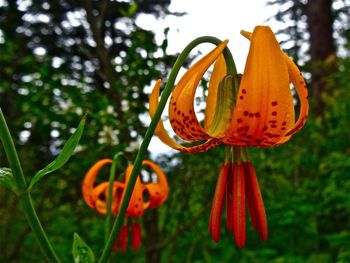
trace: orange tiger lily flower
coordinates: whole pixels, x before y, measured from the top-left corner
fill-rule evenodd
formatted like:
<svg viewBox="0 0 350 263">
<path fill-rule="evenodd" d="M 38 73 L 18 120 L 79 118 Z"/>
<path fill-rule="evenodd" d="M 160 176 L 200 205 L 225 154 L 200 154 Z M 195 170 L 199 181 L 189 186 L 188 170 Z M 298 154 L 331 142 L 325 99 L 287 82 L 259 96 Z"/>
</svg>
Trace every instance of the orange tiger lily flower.
<svg viewBox="0 0 350 263">
<path fill-rule="evenodd" d="M 150 167 L 157 176 L 157 182 L 153 183 L 142 183 L 140 177 L 137 178 L 129 204 L 126 212 L 127 222 L 122 228 L 113 247 L 113 252 L 115 252 L 119 247 L 121 252 L 125 252 L 128 240 L 129 222 L 133 218 L 137 218 L 142 216 L 144 210 L 159 207 L 167 199 L 169 191 L 167 180 L 165 175 L 158 165 L 145 159 L 142 164 L 144 166 Z M 82 186 L 82 193 L 84 201 L 92 208 L 96 209 L 101 215 L 106 215 L 107 211 L 107 206 L 109 183 L 108 181 L 95 185 L 96 178 L 99 172 L 104 166 L 112 163 L 112 159 L 104 159 L 97 162 L 89 169 L 84 178 Z M 124 196 L 126 186 L 128 185 L 133 166 L 129 165 L 124 173 L 125 181 L 123 182 L 114 182 L 112 190 L 112 212 L 117 215 Z M 141 242 L 141 224 L 136 221 L 131 224 L 132 246 L 135 252 L 139 249 Z M 150 199 L 149 201 L 145 201 L 143 196 L 145 192 L 148 192 Z"/>
<path fill-rule="evenodd" d="M 227 70 L 223 51 L 227 44 L 227 40 L 223 42 L 192 66 L 183 76 L 173 90 L 169 106 L 169 119 L 172 127 L 177 136 L 186 141 L 200 143 L 194 146 L 186 147 L 173 140 L 167 133 L 161 119 L 157 125 L 156 133 L 162 142 L 175 149 L 186 152 L 203 152 L 222 144 L 232 147 L 231 156 L 221 167 L 213 201 L 210 218 L 209 229 L 214 241 L 219 241 L 221 216 L 224 198 L 226 198 L 226 218 L 228 230 L 234 233 L 236 243 L 240 248 L 245 245 L 246 232 L 245 205 L 247 199 L 249 213 L 254 228 L 260 235 L 262 241 L 267 239 L 267 226 L 265 210 L 257 178 L 252 164 L 248 159 L 246 147 L 250 146 L 263 147 L 272 147 L 285 143 L 298 131 L 303 127 L 307 118 L 308 110 L 308 98 L 306 85 L 301 73 L 295 64 L 281 49 L 271 29 L 265 26 L 257 26 L 251 34 L 242 30 L 242 34 L 250 40 L 250 48 L 245 67 L 237 92 L 233 91 L 238 81 L 236 76 L 227 75 Z M 195 92 L 202 77 L 209 67 L 214 64 L 209 83 L 204 121 L 203 126 L 198 120 L 194 110 L 194 102 Z M 152 119 L 157 108 L 161 81 L 157 80 L 149 99 L 149 111 Z M 289 84 L 292 83 L 299 98 L 300 106 L 298 118 L 295 122 L 295 113 L 293 97 Z"/>
</svg>

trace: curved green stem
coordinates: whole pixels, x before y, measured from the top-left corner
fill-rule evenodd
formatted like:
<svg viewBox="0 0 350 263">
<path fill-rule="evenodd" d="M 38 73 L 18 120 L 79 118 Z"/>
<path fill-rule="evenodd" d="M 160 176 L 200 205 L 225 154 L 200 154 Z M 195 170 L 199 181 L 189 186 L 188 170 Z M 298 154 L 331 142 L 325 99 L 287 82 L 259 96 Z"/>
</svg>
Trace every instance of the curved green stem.
<svg viewBox="0 0 350 263">
<path fill-rule="evenodd" d="M 18 196 L 23 208 L 24 213 L 31 228 L 39 244 L 42 251 L 46 258 L 50 262 L 60 262 L 47 237 L 34 208 L 31 196 L 27 190 L 27 186 L 20 162 L 8 127 L 0 107 L 0 138 L 4 148 L 16 185 L 18 192 Z"/>
<path fill-rule="evenodd" d="M 217 45 L 219 45 L 222 41 L 214 37 L 208 36 L 204 36 L 196 39 L 189 43 L 182 52 L 177 59 L 170 74 L 167 82 L 161 96 L 158 107 L 148 128 L 135 160 L 132 172 L 129 181 L 129 183 L 125 190 L 124 198 L 121 204 L 118 215 L 113 225 L 111 233 L 100 259 L 98 263 L 106 263 L 110 256 L 113 243 L 116 239 L 123 222 L 123 219 L 127 209 L 137 177 L 141 168 L 142 163 L 148 148 L 150 142 L 165 106 L 168 99 L 173 89 L 176 78 L 178 73 L 192 49 L 203 43 L 211 43 Z M 225 48 L 224 55 L 228 71 L 235 76 L 236 73 L 236 68 L 231 54 L 228 48 Z"/>
<path fill-rule="evenodd" d="M 114 155 L 110 171 L 109 180 L 108 196 L 107 201 L 107 210 L 105 226 L 105 244 L 107 243 L 109 235 L 110 235 L 111 224 L 111 220 L 112 210 L 111 212 L 112 203 L 113 189 L 113 185 L 115 180 L 115 176 L 117 168 L 122 168 L 123 166 L 122 164 L 118 165 L 119 161 L 120 163 L 120 158 L 125 155 L 121 152 L 118 153 Z"/>
</svg>

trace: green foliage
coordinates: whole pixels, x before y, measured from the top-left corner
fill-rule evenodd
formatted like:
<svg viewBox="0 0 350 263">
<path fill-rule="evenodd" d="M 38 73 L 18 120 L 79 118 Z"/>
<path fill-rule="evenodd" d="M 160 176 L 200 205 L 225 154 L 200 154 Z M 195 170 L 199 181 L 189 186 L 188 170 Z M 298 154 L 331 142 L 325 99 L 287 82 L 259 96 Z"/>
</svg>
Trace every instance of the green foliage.
<svg viewBox="0 0 350 263">
<path fill-rule="evenodd" d="M 90 248 L 84 241 L 77 233 L 74 233 L 73 242 L 72 252 L 74 260 L 74 263 L 91 263 L 95 262 L 94 254 Z"/>
<path fill-rule="evenodd" d="M 66 164 L 67 161 L 69 160 L 77 146 L 83 133 L 84 128 L 86 119 L 86 117 L 83 117 L 83 118 L 80 122 L 76 130 L 72 135 L 65 143 L 62 149 L 56 158 L 44 168 L 37 172 L 32 179 L 30 184 L 29 186 L 29 190 L 31 190 L 34 185 L 39 181 L 46 175 L 55 171 L 59 169 Z"/>
<path fill-rule="evenodd" d="M 17 190 L 14 179 L 13 178 L 12 172 L 10 168 L 0 168 L 0 185 L 2 185 L 15 192 L 17 191 Z"/>
<path fill-rule="evenodd" d="M 88 37 L 93 37 L 91 32 L 82 25 L 66 29 L 62 26 L 68 23 L 67 12 L 80 11 L 85 8 L 79 1 L 53 1 L 47 10 L 37 0 L 25 11 L 16 9 L 16 1 L 8 1 L 9 6 L 0 8 L 0 25 L 5 41 L 0 44 L 0 105 L 8 119 L 27 178 L 53 159 L 59 151 L 65 151 L 64 143 L 85 111 L 90 114 L 77 151 L 55 176 L 48 176 L 40 185 L 40 191 L 33 191 L 33 200 L 49 237 L 63 262 L 72 262 L 71 235 L 76 232 L 81 234 L 96 253 L 102 251 L 104 240 L 104 218 L 88 207 L 81 198 L 81 184 L 84 174 L 95 161 L 126 149 L 130 143 L 142 139 L 146 126 L 139 118 L 147 112 L 147 95 L 143 89 L 153 80 L 167 75 L 167 65 L 174 59 L 166 54 L 160 59 L 154 53 L 160 50 L 165 53 L 167 45 L 167 38 L 159 47 L 155 43 L 153 33 L 138 27 L 135 23 L 135 17 L 141 13 L 160 14 L 170 1 L 108 1 L 111 6 L 105 10 L 105 20 L 93 19 L 101 27 L 100 36 L 111 36 L 118 39 L 107 49 L 101 51 L 89 44 Z M 112 255 L 119 262 L 152 262 L 149 255 L 159 255 L 162 262 L 270 262 L 275 263 L 284 262 L 350 262 L 350 194 L 349 161 L 350 149 L 350 92 L 350 58 L 338 59 L 335 73 L 325 77 L 327 88 L 322 97 L 325 109 L 321 115 L 316 116 L 311 112 L 307 125 L 286 144 L 274 149 L 249 149 L 258 176 L 267 212 L 269 227 L 269 239 L 263 243 L 247 221 L 247 246 L 242 251 L 235 247 L 232 235 L 225 230 L 223 219 L 220 243 L 212 243 L 207 229 L 212 198 L 220 165 L 224 159 L 224 148 L 220 147 L 202 154 L 185 154 L 157 157 L 157 162 L 161 164 L 168 176 L 170 188 L 169 199 L 155 213 L 144 220 L 142 245 L 137 254 L 129 250 L 124 254 Z M 41 253 L 21 211 L 15 195 L 7 187 L 14 191 L 9 168 L 1 168 L 0 176 L 0 262 L 42 262 Z M 43 12 L 55 19 L 47 23 L 32 23 L 21 20 L 25 12 L 34 13 Z M 90 1 L 95 14 L 101 14 L 103 1 Z M 128 32 L 112 27 L 118 21 L 129 21 Z M 44 46 L 48 53 L 44 56 L 37 56 L 32 51 L 39 46 Z M 83 241 L 76 236 L 75 245 L 80 244 L 91 259 L 92 254 Z M 105 54 L 114 64 L 108 68 L 102 63 L 101 54 Z M 3 150 L 0 145 L 0 166 L 8 166 Z M 54 58 L 63 58 L 61 67 L 53 67 Z M 117 69 L 111 78 L 107 78 L 109 68 Z M 133 159 L 134 155 L 133 151 L 125 153 L 128 159 Z M 74 259 L 81 251 L 73 248 Z M 50 164 L 50 171 L 61 166 Z"/>
</svg>

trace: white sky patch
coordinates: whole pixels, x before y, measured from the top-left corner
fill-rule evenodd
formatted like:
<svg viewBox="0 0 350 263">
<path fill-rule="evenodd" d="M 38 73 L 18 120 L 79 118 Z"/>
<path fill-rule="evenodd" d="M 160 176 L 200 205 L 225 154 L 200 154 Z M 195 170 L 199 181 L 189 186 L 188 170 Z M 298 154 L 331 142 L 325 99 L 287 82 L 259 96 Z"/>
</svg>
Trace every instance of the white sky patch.
<svg viewBox="0 0 350 263">
<path fill-rule="evenodd" d="M 229 39 L 229 47 L 233 55 L 239 72 L 243 72 L 245 61 L 249 47 L 248 41 L 240 35 L 240 30 L 252 31 L 256 25 L 269 25 L 275 33 L 278 29 L 274 21 L 266 22 L 268 18 L 275 13 L 273 7 L 267 7 L 265 1 L 259 0 L 234 1 L 230 0 L 202 1 L 204 0 L 173 0 L 169 8 L 171 12 L 184 12 L 188 14 L 180 17 L 174 16 L 168 16 L 163 20 L 158 20 L 150 15 L 140 15 L 137 19 L 137 24 L 146 29 L 156 31 L 156 39 L 159 44 L 164 38 L 163 32 L 164 28 L 169 27 L 167 53 L 172 54 L 181 52 L 186 45 L 194 39 L 201 36 L 208 35 L 216 37 L 223 40 Z M 208 52 L 212 48 L 209 44 L 202 52 Z"/>
</svg>

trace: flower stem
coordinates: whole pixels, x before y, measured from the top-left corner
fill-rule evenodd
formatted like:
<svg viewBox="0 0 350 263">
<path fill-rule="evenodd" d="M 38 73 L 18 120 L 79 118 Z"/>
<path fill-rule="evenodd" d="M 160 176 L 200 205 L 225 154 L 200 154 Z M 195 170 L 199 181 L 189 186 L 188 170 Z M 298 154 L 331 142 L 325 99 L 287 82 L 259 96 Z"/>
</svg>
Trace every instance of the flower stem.
<svg viewBox="0 0 350 263">
<path fill-rule="evenodd" d="M 27 186 L 20 162 L 9 130 L 6 121 L 0 107 L 0 138 L 4 148 L 12 173 L 18 192 L 18 197 L 22 205 L 24 213 L 31 228 L 38 242 L 40 247 L 48 262 L 60 262 L 55 252 L 48 239 L 44 230 L 36 213 L 32 200 L 31 196 L 29 191 L 27 191 Z"/>
<path fill-rule="evenodd" d="M 122 152 L 120 152 L 114 155 L 110 171 L 109 180 L 108 196 L 107 201 L 107 211 L 105 225 L 105 245 L 106 245 L 110 234 L 111 226 L 112 207 L 113 195 L 113 187 L 117 168 L 119 168 L 123 167 L 122 164 L 117 165 L 120 161 L 120 157 L 124 156 Z"/>
<path fill-rule="evenodd" d="M 144 138 L 134 162 L 133 169 L 129 181 L 127 188 L 126 186 L 124 197 L 121 204 L 118 215 L 113 225 L 111 233 L 102 253 L 99 263 L 106 263 L 110 256 L 113 243 L 116 239 L 123 222 L 123 219 L 127 209 L 137 177 L 141 168 L 142 163 L 148 148 L 150 142 L 165 106 L 168 99 L 173 89 L 177 75 L 192 49 L 203 43 L 211 43 L 217 45 L 219 45 L 222 41 L 214 37 L 208 36 L 204 36 L 196 39 L 189 43 L 178 57 L 173 67 L 161 96 L 158 107 L 148 128 L 144 137 Z M 227 67 L 231 74 L 235 75 L 236 69 L 232 56 L 227 46 L 223 52 Z"/>
<path fill-rule="evenodd" d="M 107 199 L 107 210 L 105 224 L 105 244 L 106 244 L 110 233 L 111 217 L 111 212 L 112 214 L 111 207 L 112 209 L 113 191 L 113 184 L 114 184 L 116 168 L 117 164 L 117 161 L 116 154 L 113 159 L 110 171 L 109 179 L 109 183 Z"/>
</svg>

